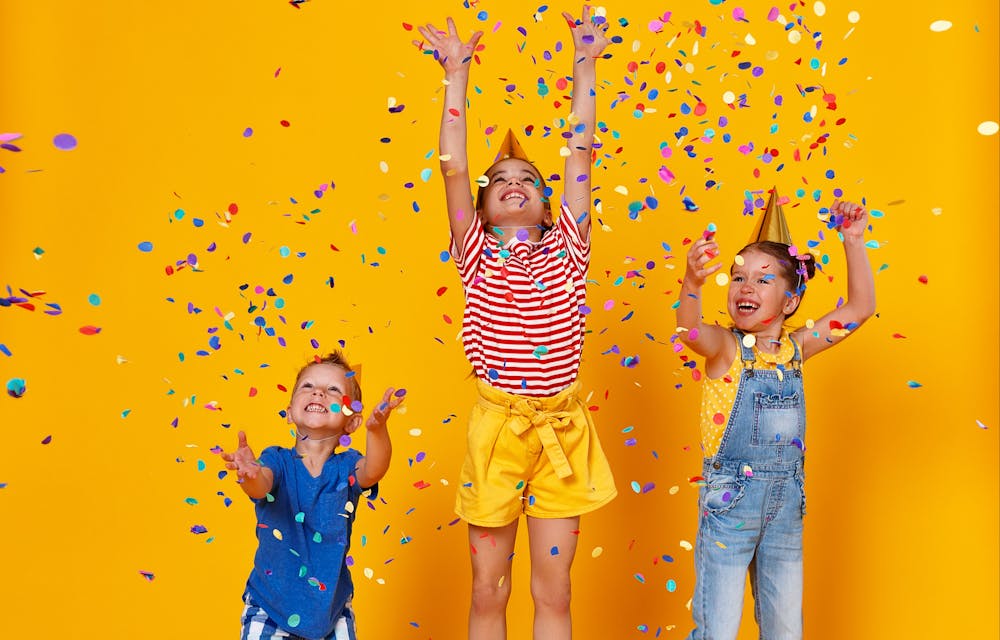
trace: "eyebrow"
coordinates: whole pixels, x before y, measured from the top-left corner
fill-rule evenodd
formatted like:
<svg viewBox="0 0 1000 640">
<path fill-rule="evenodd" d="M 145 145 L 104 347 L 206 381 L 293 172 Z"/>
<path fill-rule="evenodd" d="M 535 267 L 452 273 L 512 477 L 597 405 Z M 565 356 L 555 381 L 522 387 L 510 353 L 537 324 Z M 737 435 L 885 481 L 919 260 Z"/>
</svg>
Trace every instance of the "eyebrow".
<svg viewBox="0 0 1000 640">
<path fill-rule="evenodd" d="M 493 173 L 490 177 L 492 179 L 496 177 L 502 177 L 513 174 L 518 174 L 527 175 L 531 176 L 534 180 L 538 181 L 542 180 L 541 179 L 540 175 L 537 175 L 533 172 L 527 169 L 522 169 L 524 170 L 510 171 L 500 170 Z"/>
</svg>

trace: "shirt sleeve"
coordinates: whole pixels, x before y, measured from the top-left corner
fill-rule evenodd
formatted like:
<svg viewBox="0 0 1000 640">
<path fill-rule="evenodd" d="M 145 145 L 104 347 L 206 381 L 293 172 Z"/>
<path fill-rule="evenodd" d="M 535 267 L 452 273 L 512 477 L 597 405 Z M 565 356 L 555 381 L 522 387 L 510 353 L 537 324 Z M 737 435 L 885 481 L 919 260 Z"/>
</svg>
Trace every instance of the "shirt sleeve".
<svg viewBox="0 0 1000 640">
<path fill-rule="evenodd" d="M 573 213 L 563 204 L 556 224 L 557 228 L 565 240 L 568 253 L 573 263 L 584 278 L 586 278 L 589 268 L 591 249 L 590 237 L 585 238 L 581 236 L 579 226 L 573 218 Z M 589 226 L 592 230 L 593 223 Z"/>
<path fill-rule="evenodd" d="M 485 245 L 485 231 L 479 216 L 475 215 L 464 236 L 461 250 L 459 250 L 456 240 L 452 235 L 450 239 L 450 252 L 461 277 L 464 287 L 468 288 L 472 285 L 482 257 L 483 249 Z"/>
<path fill-rule="evenodd" d="M 271 446 L 264 449 L 258 459 L 261 465 L 271 470 L 273 477 L 273 481 L 270 494 L 275 495 L 283 479 L 284 466 L 281 454 L 281 448 L 277 446 Z M 262 500 L 266 500 L 267 497 L 253 500 L 255 501 Z"/>
<path fill-rule="evenodd" d="M 364 457 L 361 453 L 354 449 L 347 449 L 344 453 L 346 463 L 349 477 L 355 478 L 349 483 L 349 496 L 351 500 L 356 502 L 361 498 L 374 499 L 378 493 L 378 482 L 370 487 L 362 487 L 357 480 L 356 471 L 357 464 Z"/>
</svg>

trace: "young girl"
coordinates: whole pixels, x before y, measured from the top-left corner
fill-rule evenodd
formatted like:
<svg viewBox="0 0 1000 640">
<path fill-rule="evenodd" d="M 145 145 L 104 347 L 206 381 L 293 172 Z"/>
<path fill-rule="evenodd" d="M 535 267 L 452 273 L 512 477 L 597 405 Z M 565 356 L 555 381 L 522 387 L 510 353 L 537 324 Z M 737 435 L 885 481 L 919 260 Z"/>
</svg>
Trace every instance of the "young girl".
<svg viewBox="0 0 1000 640">
<path fill-rule="evenodd" d="M 455 510 L 467 522 L 473 575 L 468 637 L 476 640 L 505 638 L 512 555 L 520 513 L 526 514 L 531 561 L 531 591 L 535 607 L 534 638 L 549 640 L 571 638 L 570 570 L 576 550 L 580 515 L 598 509 L 617 493 L 591 417 L 580 397 L 577 376 L 583 341 L 586 280 L 590 254 L 590 177 L 596 113 L 596 61 L 607 45 L 607 22 L 584 5 L 580 21 L 563 12 L 574 41 L 572 108 L 565 155 L 564 196 L 559 217 L 554 220 L 542 174 L 526 159 L 510 132 L 499 161 L 489 168 L 474 205 L 467 156 L 466 95 L 472 56 L 482 33 L 478 31 L 463 43 L 449 17 L 446 33 L 429 24 L 418 29 L 445 72 L 446 85 L 440 135 L 440 154 L 451 232 L 451 250 L 467 296 L 462 330 L 464 349 L 476 375 L 479 398 L 469 421 L 467 457 L 463 463 Z"/>
<path fill-rule="evenodd" d="M 349 364 L 338 351 L 303 366 L 297 377 L 287 411 L 287 422 L 295 424 L 297 436 L 293 448 L 267 447 L 258 461 L 242 430 L 238 435 L 238 446 L 233 452 L 221 454 L 228 469 L 236 471 L 241 488 L 256 503 L 258 547 L 244 595 L 241 640 L 269 640 L 283 638 L 321 638 L 325 640 L 356 640 L 354 615 L 352 607 L 353 585 L 347 562 L 353 521 L 361 494 L 370 489 L 377 493 L 377 483 L 389 468 L 391 445 L 386 424 L 390 414 L 403 400 L 405 392 L 389 389 L 366 423 L 367 436 L 366 456 L 353 449 L 337 450 L 339 443 L 361 426 L 361 390 Z"/>
<path fill-rule="evenodd" d="M 840 342 L 875 312 L 874 282 L 862 237 L 868 220 L 864 207 L 836 200 L 829 211 L 842 232 L 847 268 L 847 301 L 815 322 L 814 326 L 790 331 L 783 325 L 798 307 L 815 266 L 810 255 L 795 255 L 788 244 L 770 241 L 754 242 L 740 251 L 732 265 L 727 305 L 733 326 L 728 329 L 702 321 L 700 293 L 706 279 L 722 265 L 709 263 L 719 252 L 712 233 L 707 232 L 690 247 L 677 315 L 678 333 L 686 345 L 705 358 L 701 425 L 705 480 L 699 495 L 700 520 L 695 553 L 696 582 L 692 605 L 695 626 L 688 640 L 734 640 L 740 624 L 746 575 L 749 569 L 761 639 L 792 640 L 802 637 L 802 517 L 804 513 L 803 468 L 805 445 L 805 411 L 801 364 L 807 359 Z"/>
</svg>

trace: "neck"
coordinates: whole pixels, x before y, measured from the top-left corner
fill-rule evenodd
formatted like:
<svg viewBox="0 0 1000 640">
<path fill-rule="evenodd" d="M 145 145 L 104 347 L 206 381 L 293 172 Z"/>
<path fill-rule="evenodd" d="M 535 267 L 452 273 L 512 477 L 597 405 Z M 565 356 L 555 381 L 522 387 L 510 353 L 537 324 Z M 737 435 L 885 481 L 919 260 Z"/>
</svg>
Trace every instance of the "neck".
<svg viewBox="0 0 1000 640">
<path fill-rule="evenodd" d="M 340 437 L 340 435 L 336 434 L 319 438 L 314 437 L 307 434 L 303 434 L 299 429 L 296 429 L 296 433 L 298 440 L 303 441 L 308 440 L 314 442 L 321 442 Z"/>
</svg>

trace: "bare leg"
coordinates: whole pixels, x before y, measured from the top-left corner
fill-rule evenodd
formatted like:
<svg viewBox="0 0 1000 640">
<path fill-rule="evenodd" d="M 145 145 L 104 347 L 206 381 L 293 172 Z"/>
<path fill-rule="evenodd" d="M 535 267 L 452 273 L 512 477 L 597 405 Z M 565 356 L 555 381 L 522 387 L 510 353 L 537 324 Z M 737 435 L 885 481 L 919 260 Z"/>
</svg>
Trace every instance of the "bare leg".
<svg viewBox="0 0 1000 640">
<path fill-rule="evenodd" d="M 571 588 L 570 571 L 577 547 L 580 517 L 548 519 L 527 517 L 531 563 L 531 592 L 535 607 L 533 637 L 537 640 L 569 640 L 572 636 L 570 605 Z"/>
<path fill-rule="evenodd" d="M 472 571 L 472 596 L 469 617 L 469 640 L 504 640 L 506 636 L 506 609 L 511 590 L 511 560 L 519 521 L 515 521 L 503 527 L 482 527 L 469 524 L 469 536 Z"/>
</svg>

